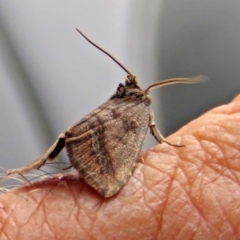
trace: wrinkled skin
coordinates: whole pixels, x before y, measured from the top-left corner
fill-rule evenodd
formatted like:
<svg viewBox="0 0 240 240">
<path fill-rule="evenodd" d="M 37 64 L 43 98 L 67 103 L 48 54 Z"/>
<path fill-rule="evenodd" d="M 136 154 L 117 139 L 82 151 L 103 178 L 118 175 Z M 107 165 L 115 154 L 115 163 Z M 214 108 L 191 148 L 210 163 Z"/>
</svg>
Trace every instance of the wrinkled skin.
<svg viewBox="0 0 240 240">
<path fill-rule="evenodd" d="M 108 199 L 104 199 L 74 174 L 60 178 L 56 176 L 38 183 L 33 187 L 18 187 L 5 194 L 0 194 L 0 224 L 1 232 L 0 239 L 152 239 L 240 239 L 240 122 L 240 95 L 229 104 L 213 109 L 190 123 L 168 138 L 170 142 L 185 144 L 185 148 L 175 148 L 164 143 L 142 153 L 135 171 L 128 184 L 116 195 Z"/>
</svg>

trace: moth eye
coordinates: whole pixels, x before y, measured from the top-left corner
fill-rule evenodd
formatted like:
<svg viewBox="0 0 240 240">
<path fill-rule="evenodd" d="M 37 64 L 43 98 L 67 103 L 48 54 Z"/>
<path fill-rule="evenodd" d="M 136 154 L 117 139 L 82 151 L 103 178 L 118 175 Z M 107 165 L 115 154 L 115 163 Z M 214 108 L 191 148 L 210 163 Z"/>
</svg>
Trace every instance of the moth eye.
<svg viewBox="0 0 240 240">
<path fill-rule="evenodd" d="M 125 94 L 125 86 L 124 85 L 120 83 L 117 89 L 117 96 L 119 97 L 123 97 Z"/>
<path fill-rule="evenodd" d="M 124 85 L 121 83 L 120 83 L 117 89 L 117 91 L 120 91 L 121 88 L 124 88 Z"/>
<path fill-rule="evenodd" d="M 66 131 L 65 135 L 66 137 L 70 137 L 71 135 L 69 131 Z"/>
</svg>

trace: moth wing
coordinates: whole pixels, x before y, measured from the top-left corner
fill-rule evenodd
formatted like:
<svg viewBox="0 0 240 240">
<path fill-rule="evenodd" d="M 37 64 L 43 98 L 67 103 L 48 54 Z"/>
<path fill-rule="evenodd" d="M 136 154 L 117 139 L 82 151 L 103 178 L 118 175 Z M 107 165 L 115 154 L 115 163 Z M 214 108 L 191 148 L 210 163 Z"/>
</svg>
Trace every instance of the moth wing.
<svg viewBox="0 0 240 240">
<path fill-rule="evenodd" d="M 149 120 L 149 108 L 142 102 L 135 104 L 129 104 L 124 110 L 120 107 L 115 109 L 110 106 L 102 111 L 101 114 L 93 115 L 89 118 L 87 114 L 88 122 L 88 127 L 85 125 L 86 121 L 82 121 L 84 130 L 76 131 L 80 134 L 72 138 L 66 139 L 66 147 L 71 163 L 89 185 L 96 189 L 100 194 L 106 197 L 110 197 L 119 191 L 128 181 L 132 174 L 133 168 L 140 151 L 148 128 Z M 74 131 L 74 127 L 68 132 Z M 77 127 L 81 128 L 81 123 Z"/>
</svg>

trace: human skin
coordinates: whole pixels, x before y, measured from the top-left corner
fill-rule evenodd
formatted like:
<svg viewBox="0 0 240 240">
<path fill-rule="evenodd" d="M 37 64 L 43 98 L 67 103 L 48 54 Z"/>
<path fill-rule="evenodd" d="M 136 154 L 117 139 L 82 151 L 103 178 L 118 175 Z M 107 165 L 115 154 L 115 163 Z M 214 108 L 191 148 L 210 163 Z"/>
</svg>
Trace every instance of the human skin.
<svg viewBox="0 0 240 240">
<path fill-rule="evenodd" d="M 18 187 L 0 195 L 0 239 L 84 239 L 195 239 L 240 239 L 240 112 L 240 94 L 231 103 L 214 109 L 206 113 L 199 118 L 191 122 L 169 137 L 168 141 L 186 145 L 181 148 L 175 148 L 164 143 L 140 154 L 139 161 L 129 182 L 115 196 L 106 199 L 101 196 L 74 173 L 62 176 L 58 175 L 44 179 L 31 186 Z"/>
</svg>

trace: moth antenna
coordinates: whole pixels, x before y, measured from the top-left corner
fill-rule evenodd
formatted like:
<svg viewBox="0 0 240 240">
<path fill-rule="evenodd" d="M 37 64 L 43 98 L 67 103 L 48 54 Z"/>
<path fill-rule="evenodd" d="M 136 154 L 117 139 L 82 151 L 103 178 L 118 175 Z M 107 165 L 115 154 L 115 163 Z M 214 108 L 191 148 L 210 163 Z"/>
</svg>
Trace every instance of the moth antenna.
<svg viewBox="0 0 240 240">
<path fill-rule="evenodd" d="M 146 91 L 145 89 L 145 94 L 147 94 L 148 93 L 150 89 L 155 89 L 153 88 L 161 87 L 174 84 L 193 84 L 207 81 L 209 78 L 207 76 L 203 75 L 199 75 L 195 76 L 187 78 L 177 78 L 169 79 L 157 82 L 147 87 Z"/>
<path fill-rule="evenodd" d="M 77 31 L 90 43 L 98 49 L 104 53 L 108 56 L 123 69 L 127 74 L 132 75 L 130 72 L 130 71 L 127 70 L 119 61 L 106 51 L 100 47 L 96 44 L 83 34 L 80 30 L 76 28 Z"/>
</svg>

